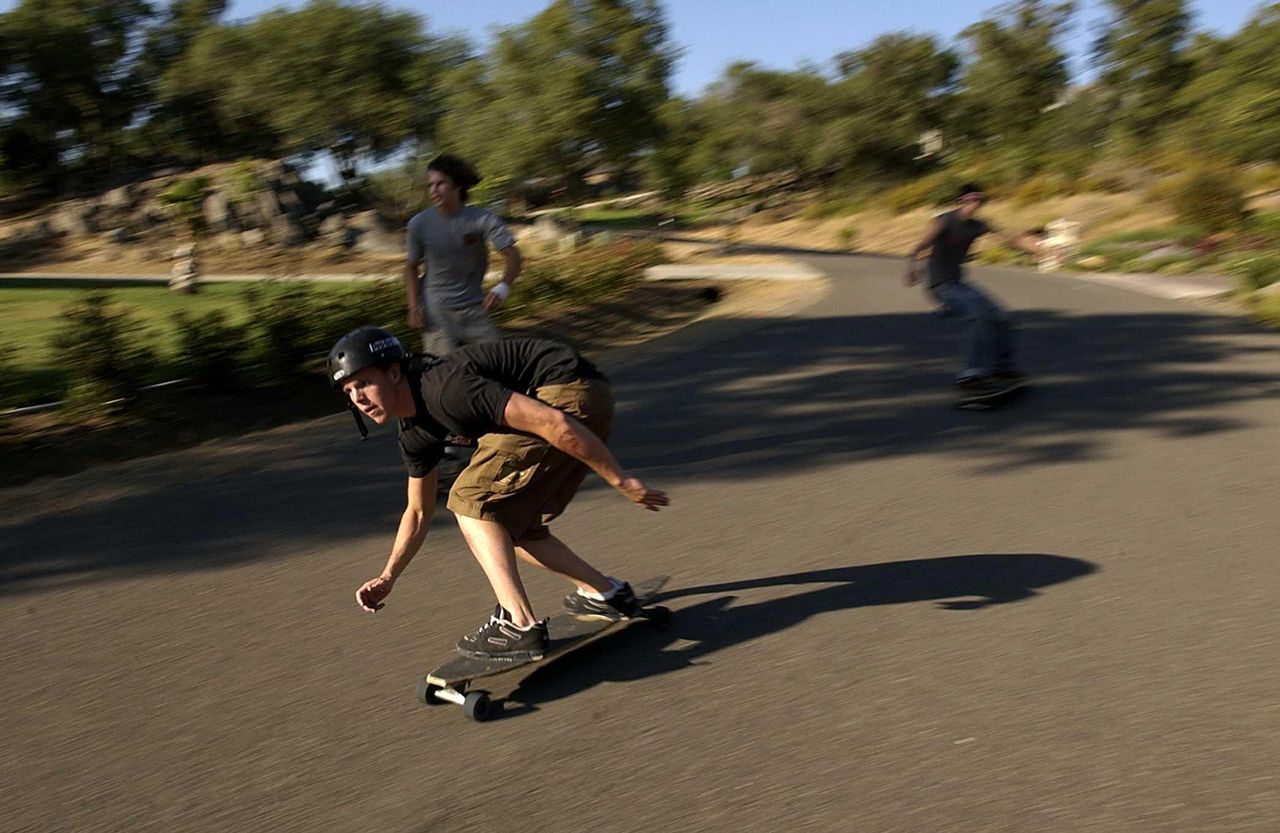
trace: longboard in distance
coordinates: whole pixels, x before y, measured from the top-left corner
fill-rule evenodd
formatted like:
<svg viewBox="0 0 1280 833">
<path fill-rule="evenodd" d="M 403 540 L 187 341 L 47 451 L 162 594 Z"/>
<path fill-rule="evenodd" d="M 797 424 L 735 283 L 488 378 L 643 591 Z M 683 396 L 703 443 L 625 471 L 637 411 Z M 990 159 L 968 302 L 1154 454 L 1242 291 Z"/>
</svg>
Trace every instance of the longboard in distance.
<svg viewBox="0 0 1280 833">
<path fill-rule="evenodd" d="M 646 606 L 668 580 L 669 576 L 660 576 L 631 585 L 641 609 L 640 615 L 623 621 L 560 612 L 548 618 L 549 646 L 543 657 L 536 660 L 486 659 L 458 655 L 432 670 L 418 683 L 417 694 L 420 701 L 429 705 L 450 702 L 463 706 L 464 714 L 474 720 L 483 721 L 492 715 L 492 705 L 487 692 L 466 690 L 474 680 L 498 675 L 522 668 L 528 669 L 551 661 L 603 635 L 618 626 L 645 619 L 660 627 L 666 626 L 670 611 L 660 606 Z"/>
</svg>

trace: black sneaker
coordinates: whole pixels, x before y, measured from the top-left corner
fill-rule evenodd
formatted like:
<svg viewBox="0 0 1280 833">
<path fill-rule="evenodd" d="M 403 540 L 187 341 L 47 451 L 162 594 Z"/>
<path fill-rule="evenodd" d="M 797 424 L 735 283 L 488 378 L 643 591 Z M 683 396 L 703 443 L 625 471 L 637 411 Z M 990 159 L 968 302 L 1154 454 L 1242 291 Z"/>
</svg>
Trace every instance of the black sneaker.
<svg viewBox="0 0 1280 833">
<path fill-rule="evenodd" d="M 516 661 L 531 661 L 543 658 L 549 643 L 546 621 L 539 622 L 524 631 L 513 625 L 507 612 L 498 605 L 487 623 L 458 641 L 457 650 L 465 656 L 482 659 L 500 659 Z"/>
<path fill-rule="evenodd" d="M 564 598 L 563 605 L 568 612 L 578 615 L 599 617 L 614 620 L 620 620 L 632 618 L 640 611 L 640 606 L 629 583 L 624 582 L 609 599 L 602 600 L 594 599 L 575 591 Z"/>
</svg>

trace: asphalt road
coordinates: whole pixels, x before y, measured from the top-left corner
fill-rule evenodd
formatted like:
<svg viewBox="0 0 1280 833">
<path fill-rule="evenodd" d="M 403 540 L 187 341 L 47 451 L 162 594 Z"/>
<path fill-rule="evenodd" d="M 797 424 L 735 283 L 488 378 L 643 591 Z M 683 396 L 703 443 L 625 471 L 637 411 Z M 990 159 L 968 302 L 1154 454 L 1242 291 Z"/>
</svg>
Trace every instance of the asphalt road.
<svg viewBox="0 0 1280 833">
<path fill-rule="evenodd" d="M 1195 306 L 1065 278 L 982 269 L 975 275 L 1016 313 L 1033 392 L 1007 409 L 983 415 L 952 410 L 949 389 L 959 325 L 932 317 L 919 292 L 902 288 L 897 261 L 831 256 L 807 261 L 832 277 L 797 315 L 756 320 L 687 352 L 660 351 L 614 374 L 621 405 L 615 450 L 674 498 L 668 512 L 645 514 L 595 481 L 558 524 L 559 534 L 612 573 L 635 578 L 670 572 L 671 630 L 628 627 L 559 663 L 491 686 L 506 701 L 502 719 L 473 724 L 455 707 L 418 705 L 413 685 L 493 603 L 447 512 L 380 614 L 357 610 L 353 590 L 380 569 L 402 502 L 403 479 L 389 433 L 360 444 L 343 416 L 0 494 L 0 830 L 7 831 L 702 831 L 1271 831 L 1280 828 L 1280 565 L 1280 336 Z M 563 589 L 543 575 L 527 578 L 535 600 L 550 614 Z"/>
</svg>

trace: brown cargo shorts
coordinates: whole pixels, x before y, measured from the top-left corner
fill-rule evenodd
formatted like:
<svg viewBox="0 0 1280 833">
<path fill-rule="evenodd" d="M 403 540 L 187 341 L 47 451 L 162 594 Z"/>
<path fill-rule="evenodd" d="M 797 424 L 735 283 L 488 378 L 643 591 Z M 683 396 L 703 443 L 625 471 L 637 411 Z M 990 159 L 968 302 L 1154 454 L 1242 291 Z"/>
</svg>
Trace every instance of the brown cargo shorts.
<svg viewBox="0 0 1280 833">
<path fill-rule="evenodd" d="M 457 515 L 501 523 L 516 542 L 544 540 L 549 534 L 546 525 L 562 513 L 576 493 L 589 469 L 585 464 L 554 448 L 541 438 L 524 433 L 490 433 L 482 436 L 468 466 L 459 476 L 450 490 L 447 507 Z M 607 441 L 614 417 L 614 402 L 609 384 L 603 380 L 576 380 L 571 382 L 540 387 L 535 392 L 535 399 L 570 414 L 600 438 Z"/>
</svg>

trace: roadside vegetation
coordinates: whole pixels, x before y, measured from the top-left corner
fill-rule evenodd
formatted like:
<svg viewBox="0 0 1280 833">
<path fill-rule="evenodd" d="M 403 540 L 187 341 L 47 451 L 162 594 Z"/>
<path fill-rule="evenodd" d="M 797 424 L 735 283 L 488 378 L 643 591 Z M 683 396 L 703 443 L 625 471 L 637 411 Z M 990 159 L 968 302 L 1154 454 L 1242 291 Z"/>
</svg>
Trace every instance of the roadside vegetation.
<svg viewBox="0 0 1280 833">
<path fill-rule="evenodd" d="M 293 281 L 202 285 L 196 295 L 176 296 L 161 284 L 90 282 L 69 286 L 57 280 L 0 281 L 0 305 L 5 306 L 6 328 L 0 346 L 13 361 L 0 386 L 0 486 L 38 475 L 71 472 L 96 459 L 127 457 L 340 411 L 342 404 L 322 373 L 324 357 L 338 336 L 361 324 L 379 325 L 401 336 L 409 350 L 417 349 L 416 337 L 405 328 L 403 290 L 398 280 L 347 284 Z M 654 243 L 624 241 L 582 247 L 572 254 L 534 252 L 512 295 L 495 317 L 508 332 L 553 335 L 589 350 L 608 344 L 602 333 L 628 338 L 645 325 L 655 301 L 641 284 L 644 268 L 662 261 L 662 250 Z M 707 299 L 692 288 L 666 287 L 663 303 L 692 315 Z M 57 407 L 16 412 L 12 409 L 58 401 Z"/>
<path fill-rule="evenodd" d="M 283 377 L 311 371 L 338 335 L 362 324 L 374 324 L 404 336 L 404 294 L 399 279 L 358 282 L 280 281 L 202 284 L 197 294 L 174 294 L 162 283 L 98 280 L 21 279 L 0 281 L 0 303 L 5 304 L 6 340 L 21 344 L 6 388 L 0 391 L 0 410 L 69 398 L 95 409 L 109 399 L 127 399 L 142 387 L 181 378 L 222 389 L 269 384 Z M 646 267 L 662 262 L 662 251 L 655 243 L 618 241 L 600 245 L 585 245 L 571 254 L 533 252 L 511 297 L 494 315 L 501 324 L 546 315 L 562 309 L 607 301 L 639 282 Z"/>
<path fill-rule="evenodd" d="M 929 213 L 952 199 L 962 182 L 977 181 L 995 198 L 990 210 L 1024 230 L 1061 217 L 1082 222 L 1083 245 L 1064 268 L 1180 275 L 1208 271 L 1234 275 L 1242 300 L 1262 321 L 1280 322 L 1280 107 L 1280 5 L 1264 5 L 1234 34 L 1200 30 L 1185 0 L 1109 0 L 1093 5 L 1022 0 L 996 7 L 953 39 L 894 31 L 851 43 L 823 65 L 781 70 L 739 61 L 696 97 L 674 96 L 670 80 L 679 53 L 660 2 L 553 0 L 523 23 L 500 29 L 486 49 L 432 29 L 421 15 L 353 0 L 319 0 L 232 20 L 226 2 L 114 0 L 19 0 L 0 16 L 0 225 L 25 224 L 0 242 L 6 262 L 46 265 L 73 234 L 114 257 L 137 251 L 155 265 L 171 255 L 173 235 L 143 244 L 157 229 L 212 243 L 210 221 L 253 209 L 273 215 L 269 235 L 238 228 L 230 257 L 269 256 L 296 269 L 323 232 L 331 242 L 323 262 L 353 264 L 352 241 L 379 238 L 393 251 L 404 218 L 421 206 L 424 161 L 442 150 L 465 155 L 485 174 L 471 201 L 529 219 L 551 209 L 564 224 L 619 239 L 632 230 L 707 232 L 728 253 L 766 222 L 821 232 L 826 250 L 901 251 L 915 242 Z M 208 285 L 195 297 L 176 299 L 159 288 L 102 285 L 65 294 L 33 284 L 0 285 L 0 347 L 19 362 L 0 382 L 0 408 L 64 398 L 82 421 L 166 431 L 194 412 L 234 425 L 241 401 L 267 389 L 284 391 L 266 421 L 312 412 L 309 397 L 331 396 L 311 371 L 334 333 L 359 320 L 400 327 L 401 290 L 394 284 L 335 286 L 280 282 L 244 287 Z M 633 287 L 639 269 L 663 256 L 656 246 L 605 242 L 533 257 L 502 316 L 536 318 L 615 297 Z M 320 161 L 342 181 L 333 190 L 266 177 L 247 160 L 287 160 L 299 169 Z M 1088 80 L 1072 76 L 1066 42 L 1080 29 L 1094 34 Z M 165 181 L 155 212 L 132 205 L 129 184 Z M 571 208 L 606 197 L 645 191 L 653 197 L 620 207 Z M 5 441 L 29 437 L 35 423 L 0 422 Z M 1003 263 L 1016 255 L 990 245 L 977 251 L 982 262 Z M 159 398 L 141 389 L 174 379 L 188 380 Z M 130 224 L 107 226 L 92 212 L 131 214 Z M 45 414 L 40 431 L 63 417 Z"/>
</svg>

